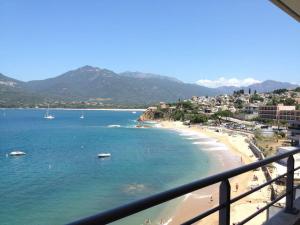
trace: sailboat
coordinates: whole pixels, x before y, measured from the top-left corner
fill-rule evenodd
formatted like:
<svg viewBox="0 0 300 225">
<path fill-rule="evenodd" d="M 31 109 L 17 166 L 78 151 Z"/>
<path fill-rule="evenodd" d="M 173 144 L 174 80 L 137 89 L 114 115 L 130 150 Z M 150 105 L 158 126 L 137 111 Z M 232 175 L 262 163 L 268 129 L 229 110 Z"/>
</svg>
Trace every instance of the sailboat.
<svg viewBox="0 0 300 225">
<path fill-rule="evenodd" d="M 80 119 L 84 119 L 84 116 L 82 112 L 81 113 Z"/>
<path fill-rule="evenodd" d="M 49 105 L 48 103 L 48 107 L 45 115 L 44 116 L 45 119 L 51 119 L 49 120 L 56 118 L 54 116 L 49 113 Z"/>
</svg>

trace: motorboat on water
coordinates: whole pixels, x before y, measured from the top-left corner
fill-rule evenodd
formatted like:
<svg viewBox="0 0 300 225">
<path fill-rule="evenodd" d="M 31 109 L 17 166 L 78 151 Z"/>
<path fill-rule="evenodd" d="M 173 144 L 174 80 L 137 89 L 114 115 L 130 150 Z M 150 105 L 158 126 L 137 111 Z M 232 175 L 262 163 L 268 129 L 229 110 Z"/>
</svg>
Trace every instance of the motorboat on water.
<svg viewBox="0 0 300 225">
<path fill-rule="evenodd" d="M 138 112 L 134 111 L 133 110 L 132 114 L 136 114 Z"/>
<path fill-rule="evenodd" d="M 19 156 L 26 155 L 26 153 L 21 151 L 13 151 L 8 154 L 11 156 Z"/>
<path fill-rule="evenodd" d="M 98 158 L 106 158 L 111 157 L 111 154 L 109 153 L 99 153 L 98 156 Z"/>
</svg>

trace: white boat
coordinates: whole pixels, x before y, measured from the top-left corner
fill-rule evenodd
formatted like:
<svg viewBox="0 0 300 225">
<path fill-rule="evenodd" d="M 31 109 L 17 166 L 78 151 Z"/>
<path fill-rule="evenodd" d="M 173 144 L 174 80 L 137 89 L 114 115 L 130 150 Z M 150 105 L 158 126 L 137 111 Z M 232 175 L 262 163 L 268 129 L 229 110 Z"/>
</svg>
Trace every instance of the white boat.
<svg viewBox="0 0 300 225">
<path fill-rule="evenodd" d="M 45 115 L 44 118 L 47 119 L 53 119 L 56 118 L 52 115 Z"/>
<path fill-rule="evenodd" d="M 12 156 L 19 156 L 26 155 L 26 153 L 21 151 L 12 151 L 12 153 L 11 151 L 9 155 Z"/>
<path fill-rule="evenodd" d="M 133 110 L 132 114 L 136 114 L 138 112 L 134 111 Z"/>
<path fill-rule="evenodd" d="M 116 125 L 113 124 L 111 125 L 106 126 L 109 128 L 117 128 L 122 127 L 120 125 Z"/>
<path fill-rule="evenodd" d="M 54 116 L 49 113 L 49 105 L 48 103 L 48 108 L 45 115 L 44 116 L 45 119 L 51 119 L 49 120 L 56 118 Z"/>
<path fill-rule="evenodd" d="M 80 118 L 80 119 L 84 119 L 84 116 L 82 112 Z"/>
<path fill-rule="evenodd" d="M 111 156 L 111 154 L 109 153 L 99 153 L 98 156 L 98 158 L 106 158 Z"/>
</svg>

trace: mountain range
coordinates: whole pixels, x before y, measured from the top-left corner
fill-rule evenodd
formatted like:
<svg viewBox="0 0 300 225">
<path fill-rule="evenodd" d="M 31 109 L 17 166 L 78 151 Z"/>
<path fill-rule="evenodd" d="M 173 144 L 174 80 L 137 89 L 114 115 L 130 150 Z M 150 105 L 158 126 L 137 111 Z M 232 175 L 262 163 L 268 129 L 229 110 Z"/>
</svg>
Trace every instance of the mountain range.
<svg viewBox="0 0 300 225">
<path fill-rule="evenodd" d="M 14 106 L 20 104 L 35 104 L 47 101 L 62 101 L 66 102 L 75 101 L 100 101 L 107 104 L 130 105 L 146 105 L 156 103 L 161 101 L 170 102 L 176 101 L 179 99 L 186 99 L 192 96 L 209 96 L 221 94 L 227 94 L 239 89 L 251 90 L 259 92 L 269 92 L 281 88 L 291 89 L 298 86 L 290 83 L 269 80 L 242 88 L 226 86 L 217 88 L 210 88 L 189 83 L 185 83 L 174 78 L 155 74 L 138 72 L 130 72 L 116 73 L 111 70 L 88 66 L 69 71 L 61 75 L 47 79 L 24 82 L 11 78 L 0 73 L 0 106 L 8 106 L 13 103 Z"/>
</svg>

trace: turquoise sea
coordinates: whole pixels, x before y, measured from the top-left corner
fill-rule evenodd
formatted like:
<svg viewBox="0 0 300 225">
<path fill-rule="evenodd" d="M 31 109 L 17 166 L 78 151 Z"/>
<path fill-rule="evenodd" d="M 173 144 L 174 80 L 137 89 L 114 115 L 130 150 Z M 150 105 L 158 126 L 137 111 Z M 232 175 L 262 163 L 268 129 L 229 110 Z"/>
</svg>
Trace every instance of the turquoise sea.
<svg viewBox="0 0 300 225">
<path fill-rule="evenodd" d="M 41 110 L 1 109 L 0 114 L 0 225 L 58 225 L 67 223 L 131 201 L 152 194 L 198 179 L 206 175 L 210 169 L 212 164 L 208 151 L 201 151 L 201 145 L 193 144 L 192 138 L 189 139 L 177 132 L 159 128 L 135 128 L 136 120 L 141 113 L 110 111 L 84 111 L 85 119 L 80 119 L 81 110 L 50 110 L 55 116 L 55 120 L 47 120 L 43 118 L 45 111 Z M 142 224 L 145 218 L 155 219 L 162 210 L 158 208 L 138 214 L 118 223 L 121 224 Z M 26 156 L 12 157 L 6 154 L 15 150 L 20 150 L 26 152 Z M 108 159 L 98 159 L 97 154 L 101 152 L 110 152 L 112 156 Z M 119 127 L 112 127 L 108 125 L 119 125 Z"/>
</svg>

